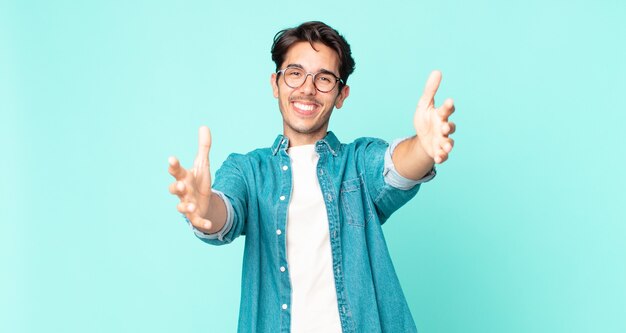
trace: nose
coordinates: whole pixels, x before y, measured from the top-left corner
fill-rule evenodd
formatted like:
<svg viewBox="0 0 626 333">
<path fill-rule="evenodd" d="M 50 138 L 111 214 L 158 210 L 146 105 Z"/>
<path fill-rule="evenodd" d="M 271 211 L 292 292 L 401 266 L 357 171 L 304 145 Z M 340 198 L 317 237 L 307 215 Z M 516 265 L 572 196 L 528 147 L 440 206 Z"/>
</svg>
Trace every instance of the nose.
<svg viewBox="0 0 626 333">
<path fill-rule="evenodd" d="M 314 75 L 310 73 L 307 73 L 305 79 L 305 80 L 300 88 L 303 92 L 304 94 L 309 95 L 313 95 L 315 94 L 317 90 L 314 84 Z M 311 76 L 311 80 L 308 79 L 309 76 Z"/>
</svg>

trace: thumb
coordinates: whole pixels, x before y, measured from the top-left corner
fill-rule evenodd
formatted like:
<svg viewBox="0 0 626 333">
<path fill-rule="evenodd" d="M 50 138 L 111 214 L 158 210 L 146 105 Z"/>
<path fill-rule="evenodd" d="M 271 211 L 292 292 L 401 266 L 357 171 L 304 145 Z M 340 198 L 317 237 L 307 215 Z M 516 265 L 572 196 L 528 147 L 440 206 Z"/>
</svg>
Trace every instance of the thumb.
<svg viewBox="0 0 626 333">
<path fill-rule="evenodd" d="M 208 155 L 211 147 L 211 136 L 210 129 L 206 126 L 202 126 L 199 128 L 198 139 L 198 152 L 197 159 L 208 159 Z"/>
<path fill-rule="evenodd" d="M 209 153 L 211 146 L 211 136 L 209 128 L 206 126 L 200 126 L 198 134 L 198 150 L 197 155 L 194 162 L 194 172 L 197 177 L 200 172 L 208 171 L 209 165 Z"/>
<path fill-rule="evenodd" d="M 429 76 L 425 85 L 424 90 L 419 102 L 422 105 L 428 105 L 434 102 L 434 98 L 437 91 L 439 87 L 442 77 L 441 72 L 437 70 L 433 70 Z"/>
</svg>

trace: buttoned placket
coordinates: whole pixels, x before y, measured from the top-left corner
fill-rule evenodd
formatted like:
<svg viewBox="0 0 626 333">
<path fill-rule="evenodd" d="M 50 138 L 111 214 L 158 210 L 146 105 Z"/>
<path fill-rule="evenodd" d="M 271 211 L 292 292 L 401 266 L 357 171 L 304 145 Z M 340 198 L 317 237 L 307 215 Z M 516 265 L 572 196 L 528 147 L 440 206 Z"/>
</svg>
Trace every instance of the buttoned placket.
<svg viewBox="0 0 626 333">
<path fill-rule="evenodd" d="M 284 266 L 280 266 L 279 270 L 283 273 L 286 271 L 286 267 Z M 285 171 L 289 170 L 289 166 L 287 165 L 283 165 L 282 168 L 283 171 Z M 281 229 L 277 229 L 276 232 L 277 236 L 279 236 L 282 234 L 282 230 Z M 287 305 L 285 302 L 282 306 L 282 309 L 286 311 Z M 284 196 L 281 196 L 281 200 L 284 200 Z"/>
<path fill-rule="evenodd" d="M 287 234 L 286 233 L 289 204 L 292 188 L 291 161 L 287 153 L 288 141 L 285 137 L 276 155 L 278 162 L 277 168 L 279 168 L 281 182 L 280 191 L 277 201 L 277 216 L 278 218 L 276 230 L 276 238 L 279 257 L 277 270 L 279 275 L 280 284 L 279 301 L 281 314 L 280 315 L 280 332 L 289 332 L 290 328 L 290 320 L 291 286 L 290 277 L 288 271 L 286 241 Z"/>
<path fill-rule="evenodd" d="M 340 231 L 339 218 L 339 214 L 336 196 L 328 171 L 328 167 L 336 153 L 329 148 L 324 142 L 318 142 L 316 149 L 320 157 L 319 158 L 317 168 L 318 179 L 326 207 L 329 225 L 330 241 L 333 266 L 333 273 L 335 282 L 340 320 L 344 332 L 353 332 L 354 328 L 354 323 L 352 323 L 349 313 L 349 306 L 345 297 L 343 276 L 341 268 L 342 267 L 341 254 L 341 242 L 338 235 Z"/>
</svg>

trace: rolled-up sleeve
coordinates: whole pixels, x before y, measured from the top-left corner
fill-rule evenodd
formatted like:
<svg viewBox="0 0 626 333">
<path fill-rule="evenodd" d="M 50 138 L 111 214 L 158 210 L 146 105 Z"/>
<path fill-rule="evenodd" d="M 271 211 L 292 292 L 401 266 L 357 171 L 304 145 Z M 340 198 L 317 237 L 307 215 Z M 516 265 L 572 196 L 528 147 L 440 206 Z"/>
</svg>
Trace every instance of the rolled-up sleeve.
<svg viewBox="0 0 626 333">
<path fill-rule="evenodd" d="M 224 225 L 218 232 L 209 234 L 203 232 L 194 227 L 189 220 L 185 216 L 185 219 L 191 227 L 195 235 L 199 238 L 206 240 L 216 240 L 223 241 L 226 234 L 231 230 L 233 223 L 233 209 L 232 205 L 227 197 L 222 192 L 213 189 L 212 192 L 216 194 L 223 200 L 226 207 L 227 215 L 226 221 Z"/>
<path fill-rule="evenodd" d="M 412 188 L 416 185 L 424 183 L 429 181 L 433 179 L 436 175 L 436 170 L 434 166 L 428 174 L 422 178 L 418 180 L 413 180 L 405 177 L 399 174 L 396 169 L 392 159 L 392 155 L 394 151 L 398 144 L 410 137 L 395 139 L 387 149 L 385 153 L 385 162 L 383 172 L 385 182 L 390 185 L 396 188 L 404 190 L 408 190 Z"/>
</svg>

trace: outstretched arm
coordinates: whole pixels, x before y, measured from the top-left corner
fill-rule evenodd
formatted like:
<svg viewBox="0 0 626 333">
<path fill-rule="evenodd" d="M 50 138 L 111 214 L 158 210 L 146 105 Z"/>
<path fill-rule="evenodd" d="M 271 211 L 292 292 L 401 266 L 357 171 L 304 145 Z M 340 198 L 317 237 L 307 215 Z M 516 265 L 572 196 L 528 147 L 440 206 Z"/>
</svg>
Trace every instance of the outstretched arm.
<svg viewBox="0 0 626 333">
<path fill-rule="evenodd" d="M 399 174 L 409 179 L 418 180 L 425 176 L 432 168 L 435 163 L 440 164 L 447 160 L 454 144 L 454 140 L 448 136 L 455 132 L 455 124 L 448 119 L 455 109 L 452 99 L 447 99 L 440 107 L 435 107 L 434 97 L 441 81 L 441 72 L 433 70 L 426 83 L 423 94 L 419 100 L 414 117 L 415 136 L 402 142 L 395 148 L 392 158 L 395 167 Z"/>
<path fill-rule="evenodd" d="M 180 213 L 184 214 L 195 228 L 204 233 L 210 234 L 215 233 L 222 229 L 227 219 L 227 213 L 225 204 L 220 196 L 212 192 L 210 168 L 209 158 L 208 157 L 211 145 L 211 139 L 210 130 L 205 125 L 199 128 L 199 146 L 197 155 L 192 168 L 187 170 L 182 168 L 178 160 L 174 157 L 169 157 L 169 172 L 176 180 L 169 187 L 170 193 L 178 196 L 180 200 L 177 208 Z"/>
</svg>

